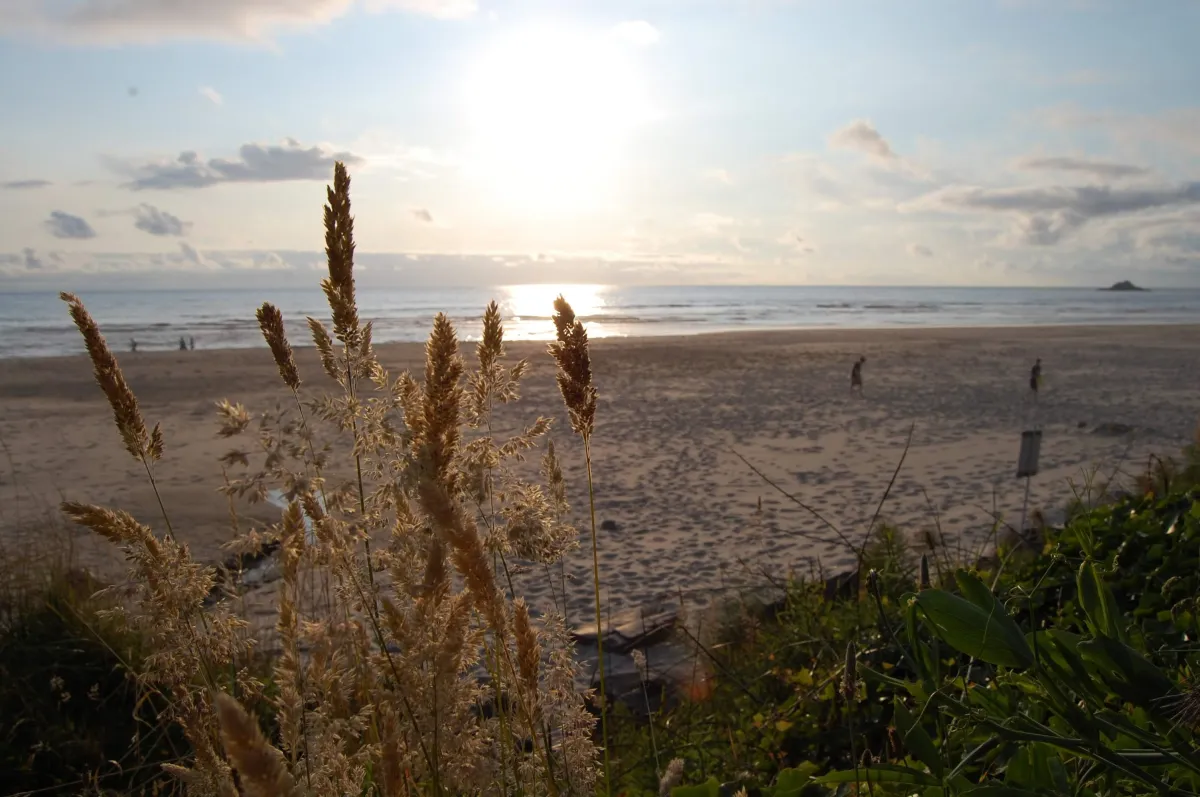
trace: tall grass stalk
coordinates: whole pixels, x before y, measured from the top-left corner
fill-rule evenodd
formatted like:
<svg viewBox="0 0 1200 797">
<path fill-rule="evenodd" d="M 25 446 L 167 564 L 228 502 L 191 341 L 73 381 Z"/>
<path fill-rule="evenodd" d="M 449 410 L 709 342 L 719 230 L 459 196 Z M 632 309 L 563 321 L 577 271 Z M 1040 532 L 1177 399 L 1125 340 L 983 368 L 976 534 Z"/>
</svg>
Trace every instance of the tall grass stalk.
<svg viewBox="0 0 1200 797">
<path fill-rule="evenodd" d="M 560 295 L 554 302 L 555 312 L 556 342 L 549 348 L 558 364 L 557 381 L 567 409 L 573 431 L 579 435 L 583 443 L 588 486 L 590 531 L 593 565 L 594 608 L 600 691 L 599 699 L 604 767 L 605 793 L 611 794 L 611 768 L 608 732 L 608 697 L 603 643 L 604 629 L 601 599 L 601 584 L 591 451 L 591 440 L 594 429 L 597 395 L 592 379 L 589 342 L 586 330 L 565 298 Z"/>
<path fill-rule="evenodd" d="M 509 440 L 496 440 L 489 418 L 494 406 L 515 401 L 526 363 L 505 367 L 499 308 L 487 307 L 477 371 L 464 368 L 454 326 L 439 313 L 427 342 L 424 380 L 387 374 L 371 348 L 371 323 L 360 324 L 355 297 L 348 173 L 338 162 L 324 214 L 329 274 L 322 282 L 332 316 L 332 333 L 318 319 L 307 319 L 321 366 L 337 387 L 333 394 L 305 402 L 281 312 L 268 302 L 257 310 L 259 325 L 294 405 L 255 415 L 238 403 L 219 402 L 220 436 L 234 442 L 255 435 L 251 451 L 236 447 L 222 457 L 223 493 L 236 517 L 236 499 L 262 500 L 278 489 L 288 501 L 279 523 L 236 531 L 230 550 L 265 555 L 266 545 L 278 547 L 283 569 L 274 631 L 282 644 L 270 677 L 279 690 L 268 698 L 264 682 L 249 670 L 249 621 L 235 612 L 238 587 L 216 591 L 216 570 L 197 562 L 170 528 L 162 539 L 125 512 L 71 502 L 61 507 L 73 520 L 126 550 L 138 593 L 126 619 L 143 629 L 150 649 L 140 683 L 169 700 L 167 717 L 178 725 L 192 748 L 189 758 L 168 768 L 195 795 L 229 795 L 241 787 L 273 794 L 584 794 L 596 788 L 594 724 L 573 684 L 578 670 L 564 620 L 552 613 L 537 623 L 515 591 L 508 558 L 550 567 L 579 542 L 569 522 L 561 473 L 550 450 L 542 468 L 547 488 L 519 477 L 513 465 L 547 433 L 551 422 L 540 418 Z M 65 293 L 128 451 L 146 465 L 162 456 L 163 436 L 158 427 L 148 430 L 115 359 L 79 299 Z M 319 569 L 336 577 L 323 613 L 301 600 L 303 579 Z M 471 671 L 481 661 L 492 671 L 496 712 L 490 717 L 477 710 L 486 691 Z M 317 444 L 318 424 L 347 443 L 344 466 L 323 459 L 333 443 Z M 247 706 L 266 700 L 273 707 L 278 734 L 263 734 Z M 589 431 L 595 402 L 588 378 L 589 403 L 566 405 L 576 427 L 585 411 Z"/>
</svg>

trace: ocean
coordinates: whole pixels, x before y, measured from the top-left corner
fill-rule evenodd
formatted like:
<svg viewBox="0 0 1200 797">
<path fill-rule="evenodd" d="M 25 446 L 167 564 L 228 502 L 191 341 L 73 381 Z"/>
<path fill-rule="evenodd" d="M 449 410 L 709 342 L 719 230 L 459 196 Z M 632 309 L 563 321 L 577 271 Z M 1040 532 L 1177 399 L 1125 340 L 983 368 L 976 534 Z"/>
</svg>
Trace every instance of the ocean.
<svg viewBox="0 0 1200 797">
<path fill-rule="evenodd" d="M 1195 323 L 1200 320 L 1200 289 L 1123 292 L 1071 289 L 888 287 L 619 287 L 590 285 L 524 285 L 479 289 L 359 289 L 360 318 L 373 321 L 375 342 L 424 341 L 436 312 L 446 311 L 468 341 L 479 334 L 479 319 L 488 301 L 495 299 L 501 307 L 509 340 L 536 340 L 553 338 L 552 299 L 562 291 L 594 337 L 680 335 L 737 330 L 1143 324 Z M 269 300 L 282 310 L 294 347 L 310 342 L 304 316 L 329 317 L 320 291 L 283 288 L 258 290 L 92 291 L 81 296 L 115 350 L 128 350 L 135 339 L 139 351 L 177 349 L 180 338 L 194 339 L 197 350 L 264 346 L 255 321 L 255 308 Z M 63 304 L 53 292 L 0 293 L 0 357 L 42 357 L 83 353 L 83 346 Z"/>
</svg>

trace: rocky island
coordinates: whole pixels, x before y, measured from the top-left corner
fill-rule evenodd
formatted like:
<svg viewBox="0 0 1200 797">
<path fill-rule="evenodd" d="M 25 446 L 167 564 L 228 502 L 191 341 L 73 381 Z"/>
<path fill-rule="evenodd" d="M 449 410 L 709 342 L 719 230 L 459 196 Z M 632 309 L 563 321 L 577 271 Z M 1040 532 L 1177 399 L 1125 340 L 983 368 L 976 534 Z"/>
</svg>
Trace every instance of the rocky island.
<svg viewBox="0 0 1200 797">
<path fill-rule="evenodd" d="M 1135 285 L 1131 282 L 1127 280 L 1123 280 L 1115 283 L 1108 288 L 1102 288 L 1099 290 L 1108 291 L 1145 291 L 1146 289 Z"/>
</svg>

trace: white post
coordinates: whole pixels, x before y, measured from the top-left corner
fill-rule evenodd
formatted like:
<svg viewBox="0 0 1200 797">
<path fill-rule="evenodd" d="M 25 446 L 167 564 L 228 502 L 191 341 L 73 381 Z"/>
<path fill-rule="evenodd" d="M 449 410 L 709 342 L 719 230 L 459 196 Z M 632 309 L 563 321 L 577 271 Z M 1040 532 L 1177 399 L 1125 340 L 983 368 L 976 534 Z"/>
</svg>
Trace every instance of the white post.
<svg viewBox="0 0 1200 797">
<path fill-rule="evenodd" d="M 1039 430 L 1023 431 L 1017 470 L 1017 478 L 1024 478 L 1026 482 L 1023 505 L 1021 516 L 1021 524 L 1017 534 L 1024 538 L 1032 476 L 1037 474 L 1038 470 L 1042 432 Z"/>
</svg>

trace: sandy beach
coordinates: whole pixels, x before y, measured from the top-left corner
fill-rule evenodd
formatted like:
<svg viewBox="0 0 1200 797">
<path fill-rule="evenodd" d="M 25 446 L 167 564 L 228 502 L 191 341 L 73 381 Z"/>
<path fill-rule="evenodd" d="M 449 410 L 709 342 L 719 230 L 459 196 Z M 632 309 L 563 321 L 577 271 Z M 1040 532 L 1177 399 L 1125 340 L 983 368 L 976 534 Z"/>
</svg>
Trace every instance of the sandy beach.
<svg viewBox="0 0 1200 797">
<path fill-rule="evenodd" d="M 950 539 L 977 545 L 999 521 L 1017 525 L 1025 486 L 1014 473 L 1022 428 L 1044 429 L 1040 474 L 1033 480 L 1030 507 L 1059 518 L 1070 496 L 1069 479 L 1082 484 L 1088 472 L 1137 474 L 1151 453 L 1173 454 L 1192 438 L 1198 416 L 1200 326 L 1149 327 L 808 331 L 597 341 L 593 347 L 595 377 L 601 396 L 594 447 L 597 521 L 607 523 L 598 545 L 610 611 L 644 605 L 662 594 L 703 594 L 762 577 L 751 571 L 844 570 L 852 560 L 831 531 L 756 475 L 737 453 L 857 541 L 861 538 L 899 461 L 911 426 L 912 445 L 881 516 L 915 538 L 939 525 Z M 158 506 L 139 465 L 127 456 L 85 358 L 0 360 L 0 535 L 7 546 L 40 539 L 60 497 L 124 508 L 151 525 L 160 525 Z M 216 491 L 228 442 L 217 438 L 214 402 L 224 398 L 263 410 L 286 398 L 266 348 L 118 355 L 149 423 L 161 422 L 167 451 L 156 473 L 176 530 L 200 559 L 217 562 L 230 535 L 228 503 Z M 577 521 L 585 526 L 587 501 L 580 445 L 570 436 L 544 343 L 510 346 L 510 356 L 533 360 L 522 403 L 499 419 L 514 428 L 541 415 L 554 416 Z M 567 566 L 572 611 L 586 613 L 590 604 L 590 548 L 584 545 Z M 121 561 L 107 545 L 75 534 L 78 561 L 110 579 L 120 573 Z M 421 370 L 422 347 L 400 344 L 378 347 L 387 368 Z M 329 387 L 310 348 L 296 351 L 309 396 Z M 536 604 L 551 600 L 545 571 L 519 573 L 517 586 Z M 1044 385 L 1036 407 L 1028 391 L 1029 368 L 1036 356 L 1044 361 Z M 863 399 L 849 394 L 850 366 L 865 354 Z M 264 523 L 278 518 L 277 509 L 261 504 L 241 510 Z"/>
</svg>

